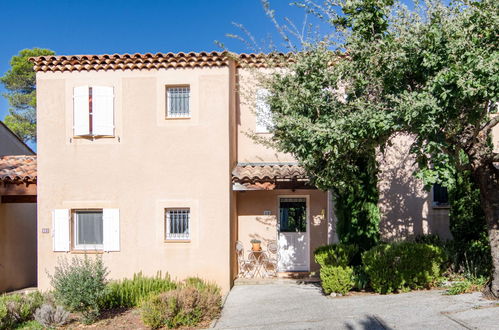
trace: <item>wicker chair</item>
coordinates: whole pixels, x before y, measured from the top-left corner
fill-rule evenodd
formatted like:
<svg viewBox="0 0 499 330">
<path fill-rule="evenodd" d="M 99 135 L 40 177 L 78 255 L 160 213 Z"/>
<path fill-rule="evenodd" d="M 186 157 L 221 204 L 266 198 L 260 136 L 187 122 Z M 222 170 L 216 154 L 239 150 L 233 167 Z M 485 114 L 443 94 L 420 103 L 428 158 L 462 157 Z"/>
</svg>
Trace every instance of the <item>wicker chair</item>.
<svg viewBox="0 0 499 330">
<path fill-rule="evenodd" d="M 238 277 L 253 277 L 256 269 L 256 265 L 255 261 L 251 260 L 245 260 L 244 257 L 244 246 L 242 242 L 238 241 L 236 243 L 236 250 L 238 265 L 239 272 L 238 273 Z"/>
</svg>

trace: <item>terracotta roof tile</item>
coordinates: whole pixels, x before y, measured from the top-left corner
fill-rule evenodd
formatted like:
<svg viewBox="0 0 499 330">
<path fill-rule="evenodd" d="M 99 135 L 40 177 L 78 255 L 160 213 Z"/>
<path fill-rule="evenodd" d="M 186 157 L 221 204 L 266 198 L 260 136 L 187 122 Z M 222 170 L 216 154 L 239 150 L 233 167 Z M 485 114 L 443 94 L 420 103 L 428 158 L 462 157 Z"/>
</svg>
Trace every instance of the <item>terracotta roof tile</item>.
<svg viewBox="0 0 499 330">
<path fill-rule="evenodd" d="M 37 155 L 18 155 L 16 156 L 6 156 L 0 157 L 0 182 L 9 183 L 36 183 L 37 179 Z"/>
<path fill-rule="evenodd" d="M 286 163 L 250 164 L 239 164 L 232 170 L 232 183 L 250 183 L 254 184 L 259 183 L 274 182 L 277 180 L 290 180 L 308 181 L 308 178 L 304 169 L 297 164 Z"/>
<path fill-rule="evenodd" d="M 281 54 L 235 54 L 227 52 L 214 52 L 165 53 L 125 54 L 81 55 L 55 56 L 42 56 L 29 58 L 34 64 L 34 70 L 44 72 L 63 72 L 101 70 L 148 70 L 166 68 L 186 68 L 209 67 L 223 67 L 228 65 L 230 59 L 235 60 L 240 67 L 266 67 L 270 65 L 279 66 L 290 59 L 289 55 Z M 283 57 L 287 60 L 282 61 Z"/>
</svg>

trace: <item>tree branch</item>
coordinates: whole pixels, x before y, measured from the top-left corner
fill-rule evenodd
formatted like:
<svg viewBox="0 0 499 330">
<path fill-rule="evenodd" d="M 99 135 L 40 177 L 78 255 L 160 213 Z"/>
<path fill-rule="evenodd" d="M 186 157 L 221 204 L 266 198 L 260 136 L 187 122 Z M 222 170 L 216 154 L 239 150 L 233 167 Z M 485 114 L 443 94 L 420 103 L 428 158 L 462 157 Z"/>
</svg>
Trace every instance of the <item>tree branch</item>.
<svg viewBox="0 0 499 330">
<path fill-rule="evenodd" d="M 498 124 L 499 124 L 499 115 L 496 115 L 488 121 L 480 130 L 480 132 L 489 133 L 492 128 Z"/>
</svg>

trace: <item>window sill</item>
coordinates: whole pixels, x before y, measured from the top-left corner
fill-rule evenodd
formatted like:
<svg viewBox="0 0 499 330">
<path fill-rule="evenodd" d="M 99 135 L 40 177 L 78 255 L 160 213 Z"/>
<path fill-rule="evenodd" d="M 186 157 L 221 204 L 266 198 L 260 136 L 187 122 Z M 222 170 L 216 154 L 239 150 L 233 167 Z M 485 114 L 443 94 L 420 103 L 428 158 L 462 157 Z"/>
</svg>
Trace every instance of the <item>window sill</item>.
<svg viewBox="0 0 499 330">
<path fill-rule="evenodd" d="M 165 120 L 187 120 L 191 119 L 190 115 L 189 117 L 165 117 Z"/>
<path fill-rule="evenodd" d="M 450 205 L 433 205 L 432 208 L 435 209 L 450 209 Z"/>
<path fill-rule="evenodd" d="M 189 243 L 192 241 L 189 239 L 166 239 L 165 238 L 164 243 Z"/>
<path fill-rule="evenodd" d="M 116 136 L 104 135 L 77 135 L 79 136 L 74 136 L 71 138 L 76 139 L 81 139 L 92 140 L 104 138 L 107 139 L 116 138 Z"/>
<path fill-rule="evenodd" d="M 102 250 L 71 250 L 70 253 L 73 254 L 102 254 L 105 252 Z"/>
</svg>

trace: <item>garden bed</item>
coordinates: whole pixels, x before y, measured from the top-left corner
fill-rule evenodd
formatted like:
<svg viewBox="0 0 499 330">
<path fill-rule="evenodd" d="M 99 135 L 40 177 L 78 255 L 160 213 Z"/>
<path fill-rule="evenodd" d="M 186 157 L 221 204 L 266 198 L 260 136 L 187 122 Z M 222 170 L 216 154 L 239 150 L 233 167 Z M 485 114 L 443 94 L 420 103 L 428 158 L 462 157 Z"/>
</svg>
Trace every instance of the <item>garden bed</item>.
<svg viewBox="0 0 499 330">
<path fill-rule="evenodd" d="M 67 324 L 57 329 L 101 329 L 105 330 L 126 329 L 148 330 L 150 327 L 144 324 L 141 318 L 140 311 L 138 308 L 127 309 L 125 308 L 118 308 L 104 311 L 97 321 L 95 323 L 88 325 L 79 322 L 77 315 L 72 315 L 71 321 Z M 176 329 L 188 330 L 186 329 L 204 329 L 209 327 L 211 322 L 209 321 L 199 323 L 196 327 L 181 327 Z"/>
</svg>

